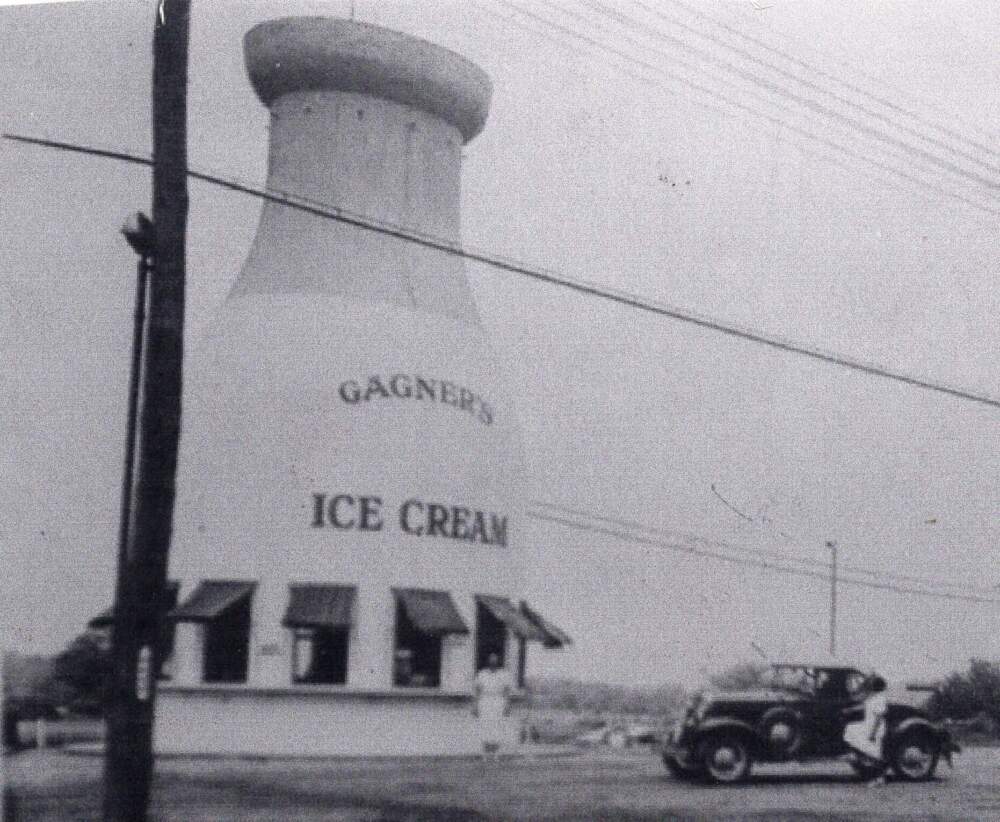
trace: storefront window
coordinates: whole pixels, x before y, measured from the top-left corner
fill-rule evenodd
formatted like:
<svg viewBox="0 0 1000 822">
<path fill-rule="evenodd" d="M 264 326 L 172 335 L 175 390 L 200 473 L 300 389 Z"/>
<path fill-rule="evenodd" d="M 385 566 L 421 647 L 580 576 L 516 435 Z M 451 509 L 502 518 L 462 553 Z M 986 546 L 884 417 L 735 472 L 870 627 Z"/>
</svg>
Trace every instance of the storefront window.
<svg viewBox="0 0 1000 822">
<path fill-rule="evenodd" d="M 204 646 L 204 682 L 245 682 L 247 678 L 251 617 L 251 598 L 246 597 L 213 619 L 205 623 Z"/>
<path fill-rule="evenodd" d="M 491 655 L 496 655 L 502 668 L 506 665 L 505 655 L 507 631 L 505 623 L 495 615 L 481 600 L 477 600 L 476 615 L 476 643 L 475 666 L 477 672 L 487 666 L 488 661 Z"/>
<path fill-rule="evenodd" d="M 419 629 L 409 617 L 402 603 L 397 603 L 396 612 L 396 638 L 394 658 L 394 685 L 406 687 L 439 687 L 441 678 L 442 638 L 440 634 L 430 634 Z"/>
<path fill-rule="evenodd" d="M 297 683 L 326 684 L 345 684 L 347 680 L 348 646 L 348 630 L 344 628 L 318 628 L 295 629 L 293 651 L 293 681 Z"/>
</svg>

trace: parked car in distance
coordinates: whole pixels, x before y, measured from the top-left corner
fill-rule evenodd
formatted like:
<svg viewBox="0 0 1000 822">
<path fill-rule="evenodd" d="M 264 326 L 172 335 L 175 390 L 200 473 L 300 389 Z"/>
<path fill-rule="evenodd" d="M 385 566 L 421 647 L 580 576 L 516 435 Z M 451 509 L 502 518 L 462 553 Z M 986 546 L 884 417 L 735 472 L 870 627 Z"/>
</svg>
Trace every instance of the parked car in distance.
<svg viewBox="0 0 1000 822">
<path fill-rule="evenodd" d="M 747 779 L 754 762 L 782 762 L 846 758 L 861 776 L 871 776 L 876 772 L 870 764 L 853 752 L 842 739 L 847 723 L 862 719 L 866 675 L 855 667 L 793 663 L 772 665 L 768 686 L 749 690 L 697 694 L 692 698 L 664 744 L 662 756 L 666 768 L 677 778 L 705 778 L 714 783 L 733 783 Z M 924 710 L 902 701 L 889 701 L 883 750 L 889 766 L 898 778 L 909 781 L 930 780 L 941 758 L 951 763 L 951 754 L 960 751 L 943 725 L 932 722 Z"/>
</svg>

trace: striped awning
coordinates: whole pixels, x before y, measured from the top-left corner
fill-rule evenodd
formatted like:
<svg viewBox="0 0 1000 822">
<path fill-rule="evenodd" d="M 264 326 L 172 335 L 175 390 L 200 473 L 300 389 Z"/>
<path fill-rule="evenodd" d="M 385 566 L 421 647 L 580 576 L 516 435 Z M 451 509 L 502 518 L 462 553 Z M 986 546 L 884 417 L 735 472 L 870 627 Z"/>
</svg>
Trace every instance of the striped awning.
<svg viewBox="0 0 1000 822">
<path fill-rule="evenodd" d="M 529 607 L 526 603 L 521 602 L 521 611 L 525 617 L 529 620 L 544 634 L 543 645 L 547 648 L 560 648 L 572 643 L 571 637 L 563 631 Z"/>
<path fill-rule="evenodd" d="M 255 589 L 256 583 L 252 581 L 212 580 L 203 580 L 192 594 L 181 605 L 170 612 L 169 616 L 178 621 L 209 621 L 222 615 L 225 611 L 251 597 Z"/>
<path fill-rule="evenodd" d="M 431 634 L 470 633 L 448 592 L 422 589 L 393 589 L 395 596 L 416 628 L 425 633 Z"/>
<path fill-rule="evenodd" d="M 114 617 L 115 611 L 114 606 L 110 606 L 91 619 L 87 624 L 89 628 L 106 628 L 111 626 L 114 622 Z M 164 591 L 165 599 L 164 611 L 169 611 L 175 607 L 179 593 L 180 583 L 176 581 L 169 581 Z"/>
<path fill-rule="evenodd" d="M 352 624 L 353 608 L 356 591 L 354 586 L 329 585 L 324 584 L 294 584 L 289 586 L 289 602 L 282 624 L 287 627 L 314 627 L 347 628 Z"/>
<path fill-rule="evenodd" d="M 521 613 L 517 609 L 508 598 L 490 595 L 476 595 L 475 600 L 481 604 L 495 617 L 502 622 L 516 635 L 526 640 L 545 642 L 547 637 L 543 630 Z"/>
</svg>

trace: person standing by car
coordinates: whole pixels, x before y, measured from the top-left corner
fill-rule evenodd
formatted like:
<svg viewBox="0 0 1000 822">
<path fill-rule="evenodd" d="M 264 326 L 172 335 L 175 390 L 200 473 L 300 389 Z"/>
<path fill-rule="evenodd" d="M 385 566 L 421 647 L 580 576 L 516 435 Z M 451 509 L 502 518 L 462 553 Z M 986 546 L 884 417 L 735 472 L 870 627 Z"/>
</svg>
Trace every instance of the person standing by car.
<svg viewBox="0 0 1000 822">
<path fill-rule="evenodd" d="M 475 705 L 473 713 L 478 719 L 483 748 L 483 759 L 499 759 L 501 743 L 505 734 L 505 719 L 510 712 L 511 681 L 505 669 L 500 666 L 498 654 L 493 653 L 488 656 L 487 666 L 479 671 L 476 677 L 475 688 Z"/>
<path fill-rule="evenodd" d="M 886 680 L 874 674 L 866 683 L 867 695 L 863 701 L 864 716 L 861 721 L 849 723 L 845 728 L 843 737 L 846 744 L 876 770 L 878 774 L 871 784 L 885 784 L 885 774 L 886 764 L 883 747 L 886 729 L 886 716 L 888 708 L 886 692 L 887 685 Z"/>
</svg>

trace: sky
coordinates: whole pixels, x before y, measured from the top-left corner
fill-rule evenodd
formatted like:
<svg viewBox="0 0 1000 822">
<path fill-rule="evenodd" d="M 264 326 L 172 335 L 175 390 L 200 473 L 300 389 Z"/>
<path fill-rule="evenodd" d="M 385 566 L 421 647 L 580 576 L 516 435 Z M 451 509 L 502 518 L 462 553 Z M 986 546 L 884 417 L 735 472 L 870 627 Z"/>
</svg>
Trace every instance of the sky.
<svg viewBox="0 0 1000 822">
<path fill-rule="evenodd" d="M 263 2 L 227 4 L 194 1 L 190 43 L 189 150 L 191 167 L 261 187 L 266 173 L 267 114 L 244 77 L 241 35 L 258 21 L 293 14 L 348 16 L 407 32 L 456 50 L 484 68 L 495 85 L 485 132 L 463 149 L 463 233 L 466 244 L 704 316 L 1000 398 L 997 206 L 1000 99 L 1000 8 L 990 2 L 624 2 Z M 831 540 L 855 577 L 915 588 L 900 575 L 931 578 L 940 592 L 1000 597 L 997 559 L 1000 446 L 997 409 L 840 368 L 469 263 L 469 280 L 520 414 L 532 511 L 556 513 L 554 506 L 589 512 L 583 529 L 529 518 L 527 599 L 574 637 L 571 649 L 530 657 L 532 673 L 636 683 L 685 682 L 745 659 L 822 657 L 828 645 L 830 591 L 824 568 Z M 0 415 L 0 550 L 3 554 L 1 642 L 24 652 L 55 653 L 112 599 L 136 260 L 117 232 L 129 213 L 149 207 L 149 174 L 138 167 L 8 143 L 1 144 Z M 86 3 L 0 8 L 1 130 L 144 154 L 150 150 L 151 3 Z M 971 657 L 1000 658 L 995 629 L 1000 605 L 839 585 L 837 652 L 896 676 L 933 677 L 965 665 Z M 250 246 L 261 205 L 251 198 L 191 183 L 186 344 L 193 348 L 222 301 Z M 810 577 L 683 552 L 698 547 L 752 560 L 776 554 L 820 575 Z"/>
</svg>

